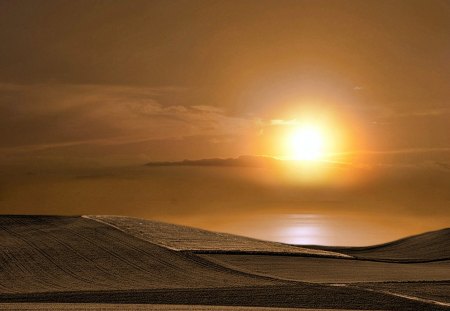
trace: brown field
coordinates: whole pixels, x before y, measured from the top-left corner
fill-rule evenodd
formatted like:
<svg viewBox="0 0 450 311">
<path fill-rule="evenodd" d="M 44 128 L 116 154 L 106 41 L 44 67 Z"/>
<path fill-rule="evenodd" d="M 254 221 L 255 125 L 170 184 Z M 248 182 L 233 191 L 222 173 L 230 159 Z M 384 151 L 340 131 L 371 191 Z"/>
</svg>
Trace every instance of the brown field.
<svg viewBox="0 0 450 311">
<path fill-rule="evenodd" d="M 366 247 L 335 247 L 309 246 L 317 249 L 328 250 L 346 254 L 361 259 L 367 259 L 392 262 L 427 262 L 445 260 L 450 259 L 450 228 L 440 230 L 417 235 L 391 242 L 383 244 Z"/>
<path fill-rule="evenodd" d="M 398 263 L 399 258 L 405 261 L 407 252 L 403 246 L 392 260 L 385 255 L 382 262 L 375 258 L 361 258 L 357 255 L 341 255 L 335 250 L 331 252 L 257 240 L 132 218 L 116 217 L 0 216 L 0 301 L 2 309 L 9 310 L 98 310 L 225 310 L 223 305 L 235 310 L 265 310 L 261 308 L 284 308 L 350 310 L 445 310 L 450 306 L 448 293 L 449 261 L 445 259 L 448 230 L 421 236 L 419 241 L 435 244 L 422 246 L 443 250 L 420 260 L 416 255 L 413 263 Z M 413 236 L 407 242 L 414 247 L 420 246 Z"/>
<path fill-rule="evenodd" d="M 351 256 L 335 252 L 316 249 L 312 249 L 280 243 L 259 240 L 230 234 L 214 232 L 183 226 L 151 221 L 147 221 L 137 218 L 114 216 L 85 216 L 85 217 L 106 223 L 115 227 L 129 234 L 159 245 L 179 251 L 206 252 L 246 252 L 250 253 L 261 252 L 267 253 L 296 254 L 345 258 Z"/>
<path fill-rule="evenodd" d="M 202 311 L 209 311 L 207 310 L 216 311 L 277 311 L 328 311 L 331 309 L 316 309 L 294 308 L 281 308 L 259 307 L 246 307 L 224 306 L 212 306 L 190 305 L 169 305 L 147 304 L 86 304 L 66 304 L 30 303 L 32 304 L 24 303 L 6 303 L 2 304 L 0 303 L 1 310 L 9 310 L 7 311 L 16 310 L 30 310 L 28 311 L 36 310 L 43 311 L 64 310 L 68 310 L 72 311 L 77 310 L 113 311 L 117 310 L 132 311 Z M 339 311 L 352 311 L 342 309 Z"/>
<path fill-rule="evenodd" d="M 434 281 L 450 280 L 450 260 L 446 260 L 434 262 L 418 263 L 398 263 L 380 262 L 365 260 L 355 260 L 351 259 L 347 260 L 331 258 L 307 257 L 285 256 L 281 255 L 215 254 L 203 254 L 202 257 L 212 261 L 235 267 L 241 270 L 250 271 L 258 274 L 275 276 L 284 279 L 308 282 L 321 283 L 343 283 L 366 282 L 409 281 L 421 281 L 423 280 Z"/>
</svg>

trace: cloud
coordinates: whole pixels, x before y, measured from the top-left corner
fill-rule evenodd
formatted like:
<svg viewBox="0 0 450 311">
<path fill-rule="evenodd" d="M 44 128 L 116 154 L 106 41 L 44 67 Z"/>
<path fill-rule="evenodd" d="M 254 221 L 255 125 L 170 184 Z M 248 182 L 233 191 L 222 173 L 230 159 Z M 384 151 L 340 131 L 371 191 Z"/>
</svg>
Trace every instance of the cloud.
<svg viewBox="0 0 450 311">
<path fill-rule="evenodd" d="M 450 114 L 450 110 L 447 106 L 441 106 L 433 107 L 425 109 L 413 109 L 405 111 L 406 110 L 388 108 L 384 107 L 379 109 L 378 113 L 381 118 L 389 119 L 392 118 L 407 118 L 430 117 L 437 117 L 445 115 Z"/>
<path fill-rule="evenodd" d="M 112 144 L 125 144 L 158 139 L 181 139 L 194 136 L 223 137 L 241 133 L 252 128 L 252 120 L 228 115 L 222 109 L 206 105 L 192 105 L 162 104 L 161 99 L 184 90 L 173 87 L 137 87 L 106 85 L 85 85 L 61 84 L 51 85 L 47 84 L 29 85 L 0 84 L 0 149 L 1 153 L 22 152 L 87 144 L 103 145 Z"/>
<path fill-rule="evenodd" d="M 264 156 L 242 156 L 235 158 L 216 158 L 193 160 L 174 161 L 166 162 L 152 162 L 145 164 L 148 166 L 204 166 L 227 167 L 266 167 L 278 164 L 281 164 L 282 161 L 272 157 Z"/>
<path fill-rule="evenodd" d="M 299 121 L 295 119 L 290 120 L 274 119 L 272 120 L 270 120 L 270 125 L 275 126 L 279 126 L 277 125 L 284 126 L 289 126 L 298 125 L 299 123 Z"/>
<path fill-rule="evenodd" d="M 345 152 L 337 153 L 332 154 L 334 155 L 357 154 L 409 154 L 424 153 L 445 152 L 450 152 L 450 147 L 445 147 L 443 148 L 410 148 L 404 149 L 382 150 L 357 150 Z"/>
<path fill-rule="evenodd" d="M 435 166 L 436 165 L 440 168 L 446 171 L 450 171 L 450 163 L 440 162 L 435 162 Z"/>
</svg>

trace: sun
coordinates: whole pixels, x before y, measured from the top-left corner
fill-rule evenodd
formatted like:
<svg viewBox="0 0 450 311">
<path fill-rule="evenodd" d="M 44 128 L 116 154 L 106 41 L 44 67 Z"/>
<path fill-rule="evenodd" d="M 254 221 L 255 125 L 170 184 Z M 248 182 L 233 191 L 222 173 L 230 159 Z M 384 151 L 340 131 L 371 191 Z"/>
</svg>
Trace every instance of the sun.
<svg viewBox="0 0 450 311">
<path fill-rule="evenodd" d="M 294 128 L 288 136 L 287 142 L 287 146 L 289 157 L 294 160 L 314 161 L 318 161 L 324 158 L 325 154 L 324 152 L 325 146 L 325 137 L 323 131 L 319 126 L 315 125 L 305 125 Z"/>
</svg>

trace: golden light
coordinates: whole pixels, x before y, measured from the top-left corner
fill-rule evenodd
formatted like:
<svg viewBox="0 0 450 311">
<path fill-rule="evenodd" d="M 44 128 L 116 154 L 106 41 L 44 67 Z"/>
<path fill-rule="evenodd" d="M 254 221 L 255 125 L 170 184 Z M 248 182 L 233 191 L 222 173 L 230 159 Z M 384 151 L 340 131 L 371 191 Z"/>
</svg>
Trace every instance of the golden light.
<svg viewBox="0 0 450 311">
<path fill-rule="evenodd" d="M 326 141 L 325 136 L 323 130 L 317 125 L 308 124 L 294 128 L 290 134 L 288 134 L 288 138 L 286 142 L 287 146 L 287 152 L 289 158 L 295 160 L 316 161 L 321 160 L 325 157 Z"/>
<path fill-rule="evenodd" d="M 362 137 L 355 129 L 357 124 L 349 116 L 329 113 L 318 112 L 304 113 L 291 119 L 273 119 L 261 136 L 265 137 L 266 154 L 272 155 L 276 158 L 281 160 L 275 170 L 271 170 L 271 174 L 275 172 L 280 179 L 295 184 L 304 184 L 315 185 L 329 183 L 341 186 L 346 186 L 361 180 L 364 176 L 364 172 L 356 160 L 358 160 L 352 151 L 356 149 Z M 273 181 L 273 175 L 271 175 L 269 182 Z"/>
</svg>

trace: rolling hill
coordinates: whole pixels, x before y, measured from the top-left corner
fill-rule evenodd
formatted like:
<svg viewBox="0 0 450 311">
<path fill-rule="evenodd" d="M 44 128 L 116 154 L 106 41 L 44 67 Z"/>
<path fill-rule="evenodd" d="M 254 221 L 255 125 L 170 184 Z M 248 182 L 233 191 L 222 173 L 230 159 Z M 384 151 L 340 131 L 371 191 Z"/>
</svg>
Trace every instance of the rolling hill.
<svg viewBox="0 0 450 311">
<path fill-rule="evenodd" d="M 285 265 L 294 277 L 285 277 L 278 271 L 281 264 L 272 259 L 281 257 L 288 258 L 292 262 L 301 259 L 332 260 L 354 262 L 359 260 L 332 252 L 315 250 L 204 231 L 180 226 L 165 224 L 130 218 L 102 216 L 78 217 L 2 215 L 0 219 L 0 308 L 19 310 L 24 306 L 37 311 L 43 303 L 47 307 L 57 303 L 68 305 L 83 304 L 90 308 L 101 308 L 102 304 L 121 305 L 143 304 L 149 306 L 170 305 L 235 306 L 239 310 L 242 306 L 352 310 L 446 310 L 447 304 L 425 298 L 426 293 L 418 298 L 393 293 L 391 287 L 389 292 L 384 288 L 377 289 L 373 285 L 361 286 L 354 284 L 330 284 L 299 281 L 295 276 L 295 266 Z M 238 253 L 253 258 L 258 262 L 273 264 L 273 269 L 262 273 L 248 266 L 244 267 L 223 258 L 211 258 L 207 256 L 234 256 Z M 447 289 L 448 284 L 440 283 L 440 291 Z M 273 261 L 262 260 L 259 256 L 266 256 Z M 320 276 L 321 265 L 315 265 Z M 439 295 L 434 294 L 433 299 L 439 299 Z M 342 272 L 351 273 L 348 269 Z"/>
<path fill-rule="evenodd" d="M 312 248 L 343 253 L 357 258 L 387 261 L 408 262 L 416 262 L 450 260 L 450 228 L 444 229 L 430 232 L 408 237 L 387 243 L 373 246 L 363 247 L 335 247 L 313 246 L 306 246 Z"/>
<path fill-rule="evenodd" d="M 327 251 L 318 249 L 311 249 L 280 243 L 265 241 L 231 234 L 215 232 L 184 226 L 129 217 L 117 216 L 83 216 L 91 219 L 96 220 L 115 227 L 124 232 L 159 245 L 168 248 L 180 251 L 188 251 L 200 253 L 234 253 L 232 252 L 247 253 L 293 254 L 331 257 L 346 258 L 351 256 L 331 251 Z"/>
<path fill-rule="evenodd" d="M 248 275 L 204 262 L 200 259 L 153 244 L 123 233 L 115 228 L 82 217 L 24 216 L 2 216 L 0 220 L 0 267 L 0 293 L 27 293 L 46 292 L 120 290 L 179 288 L 208 288 L 228 286 L 258 286 L 281 283 L 274 280 Z"/>
</svg>

